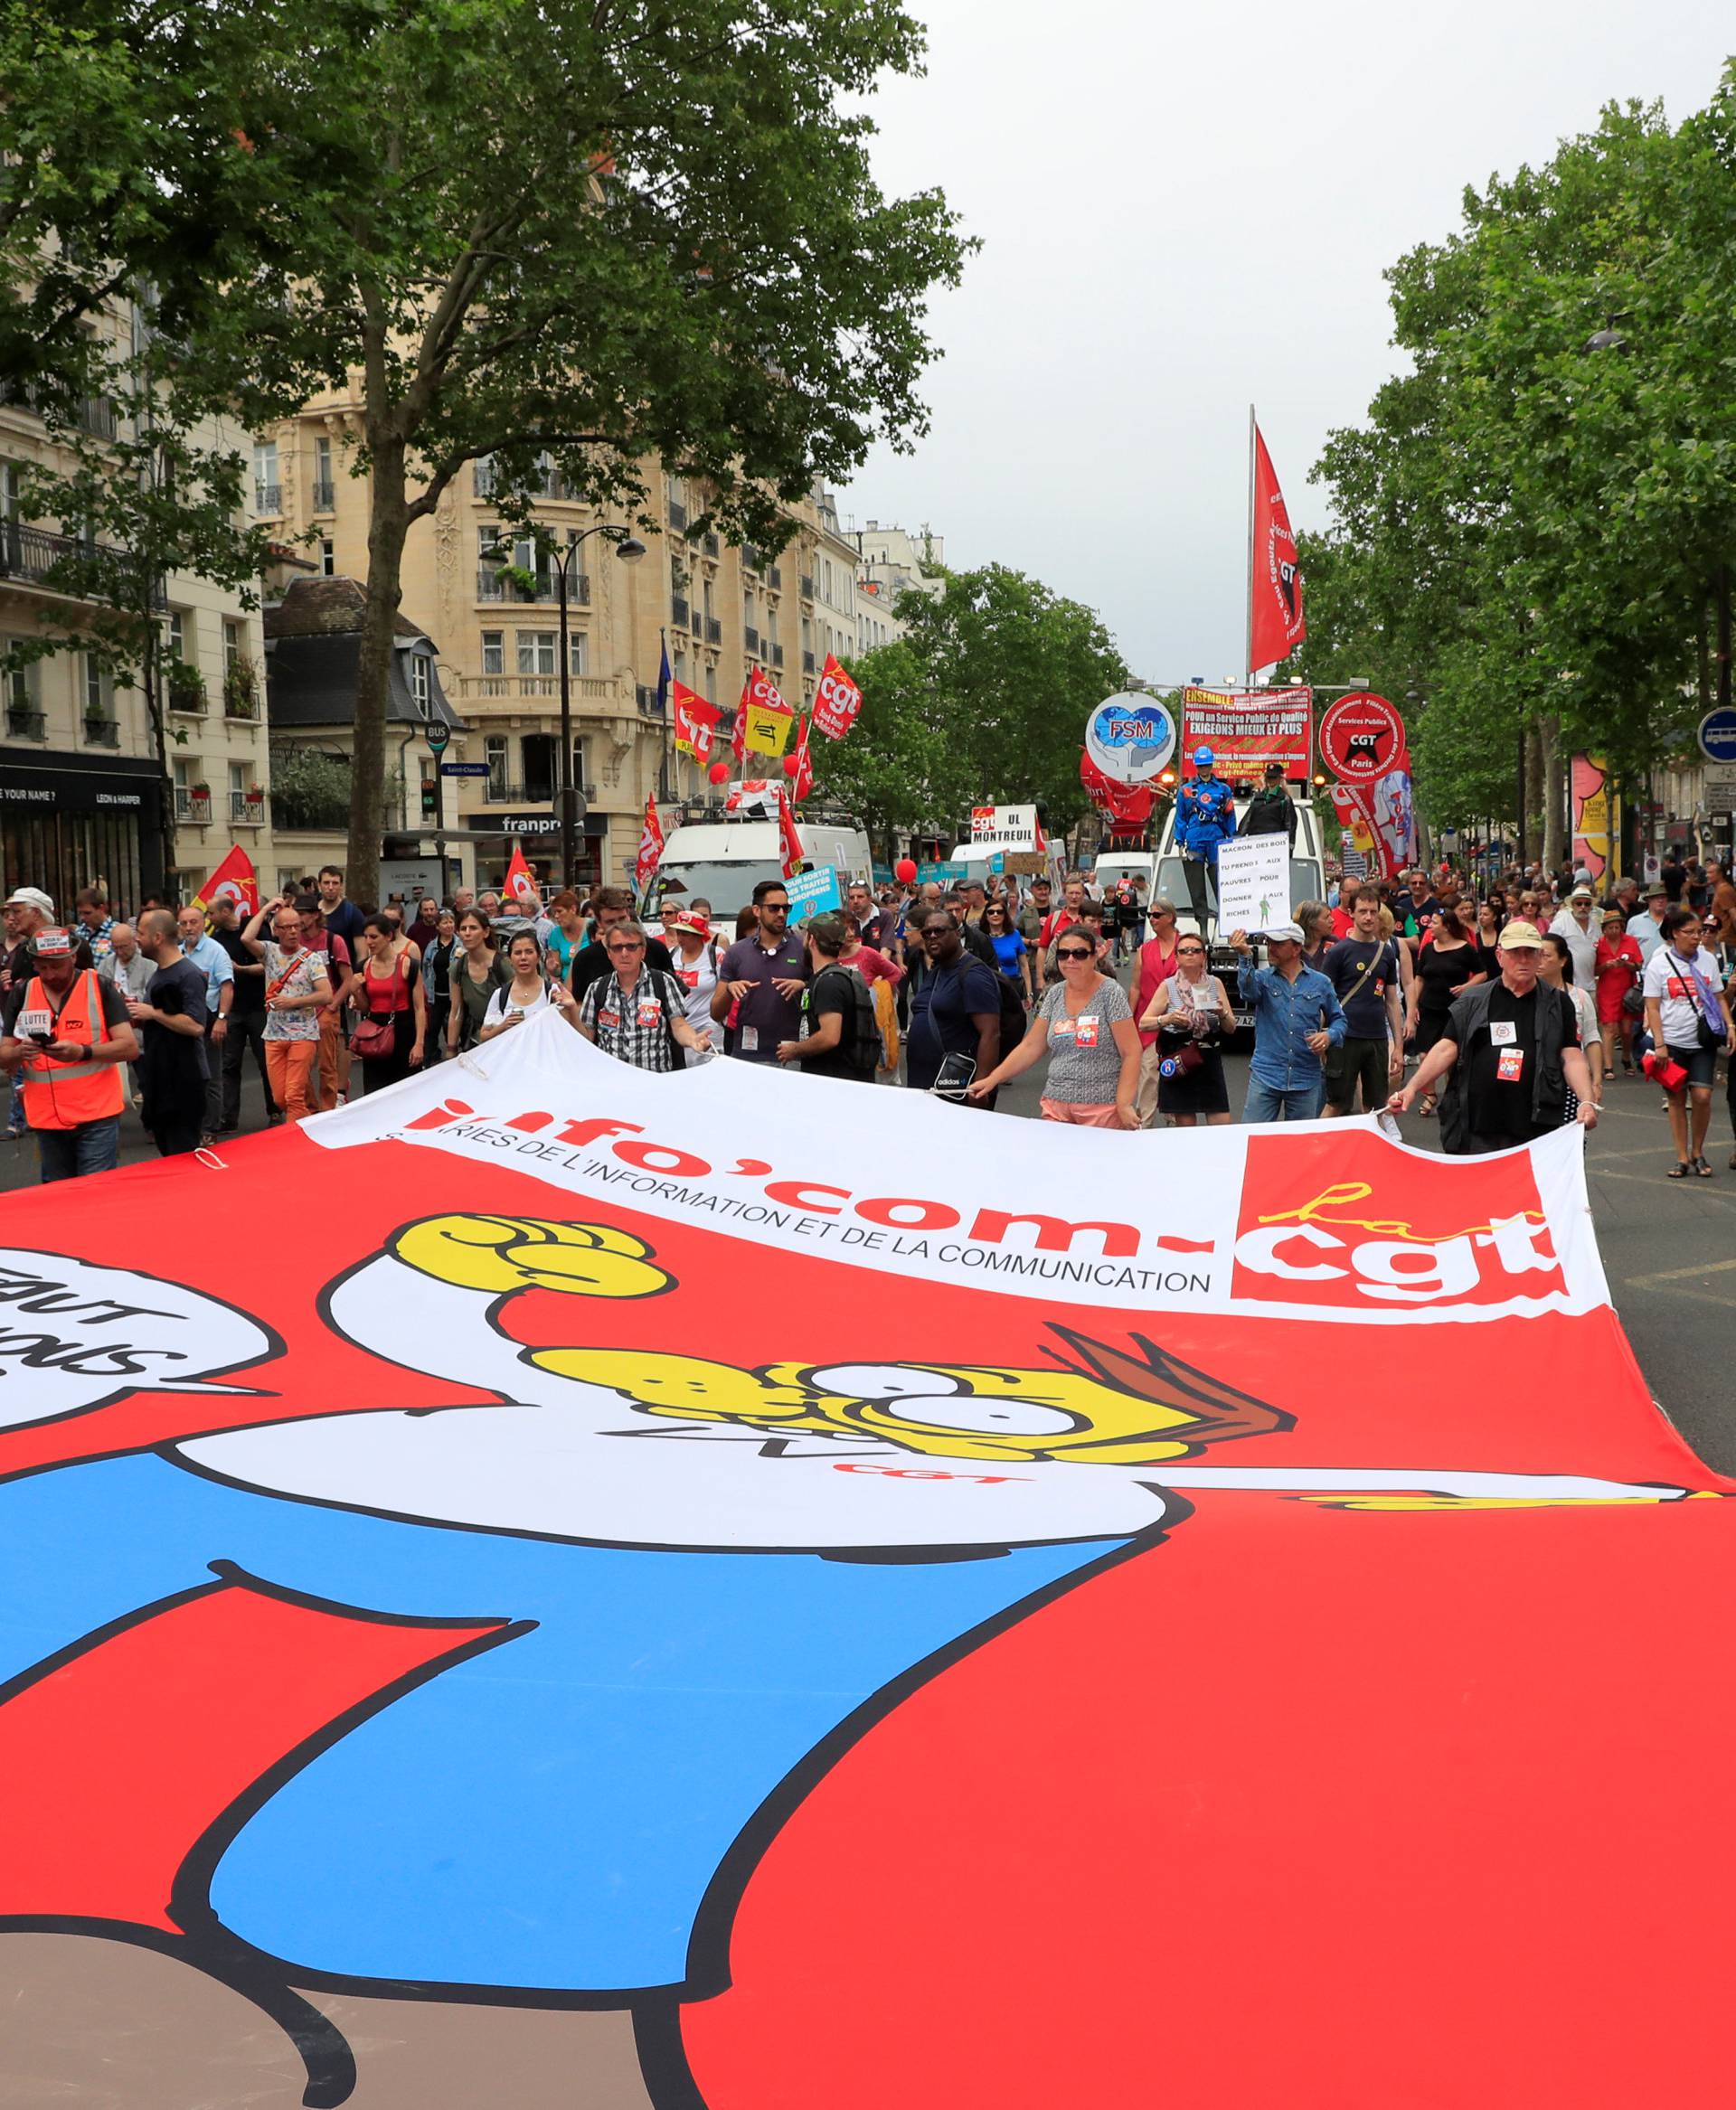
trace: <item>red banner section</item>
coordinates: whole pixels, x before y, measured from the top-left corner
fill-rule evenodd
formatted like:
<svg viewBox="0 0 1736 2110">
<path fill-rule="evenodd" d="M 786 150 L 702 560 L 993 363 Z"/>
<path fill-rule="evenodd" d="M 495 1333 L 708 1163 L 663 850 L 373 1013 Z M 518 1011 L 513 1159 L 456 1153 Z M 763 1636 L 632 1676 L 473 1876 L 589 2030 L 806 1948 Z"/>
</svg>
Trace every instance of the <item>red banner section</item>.
<svg viewBox="0 0 1736 2110">
<path fill-rule="evenodd" d="M 1212 749 L 1215 774 L 1231 784 L 1243 778 L 1260 780 L 1269 761 L 1282 762 L 1287 780 L 1305 783 L 1309 779 L 1312 692 L 1307 687 L 1245 691 L 1220 691 L 1191 687 L 1182 690 L 1184 775 L 1194 775 L 1194 754 L 1202 744 Z"/>
<path fill-rule="evenodd" d="M 1278 664 L 1307 639 L 1303 587 L 1288 511 L 1262 436 L 1256 429 L 1253 502 L 1252 598 L 1250 612 L 1250 670 L 1256 671 Z"/>
</svg>

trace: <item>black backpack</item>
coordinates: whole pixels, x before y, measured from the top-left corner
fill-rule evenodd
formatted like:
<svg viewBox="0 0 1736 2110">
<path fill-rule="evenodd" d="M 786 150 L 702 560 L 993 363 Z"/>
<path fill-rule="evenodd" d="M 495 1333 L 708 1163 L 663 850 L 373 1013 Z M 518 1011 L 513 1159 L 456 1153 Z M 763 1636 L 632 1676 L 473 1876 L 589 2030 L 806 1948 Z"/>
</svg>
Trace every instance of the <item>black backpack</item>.
<svg viewBox="0 0 1736 2110">
<path fill-rule="evenodd" d="M 839 1051 L 855 1076 L 863 1081 L 873 1082 L 882 1056 L 882 1042 L 872 993 L 860 971 L 835 960 L 816 975 L 810 989 L 816 989 L 827 975 L 837 971 L 847 977 L 852 1002 L 843 1014 L 844 1022 Z"/>
<path fill-rule="evenodd" d="M 1024 1037 L 1029 1026 L 1020 985 L 1009 976 L 992 968 L 991 973 L 996 985 L 1000 1021 L 1000 1058 L 1004 1059 Z M 966 960 L 975 956 L 966 952 L 955 967 L 962 994 Z"/>
</svg>

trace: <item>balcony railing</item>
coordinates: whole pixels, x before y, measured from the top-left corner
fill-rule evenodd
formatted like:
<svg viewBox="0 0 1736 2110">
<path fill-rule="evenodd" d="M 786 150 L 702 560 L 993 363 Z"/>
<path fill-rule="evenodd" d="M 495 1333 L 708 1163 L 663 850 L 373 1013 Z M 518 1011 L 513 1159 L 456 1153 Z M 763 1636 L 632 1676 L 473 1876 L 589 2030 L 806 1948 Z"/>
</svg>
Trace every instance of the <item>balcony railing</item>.
<svg viewBox="0 0 1736 2110">
<path fill-rule="evenodd" d="M 671 608 L 672 619 L 675 626 L 684 628 L 688 626 L 690 611 L 689 604 L 685 598 L 675 595 L 672 598 Z"/>
<path fill-rule="evenodd" d="M 319 513 L 327 513 L 335 511 L 335 482 L 329 479 L 323 480 L 316 478 L 311 484 L 311 503 L 313 510 Z"/>
<path fill-rule="evenodd" d="M 11 739 L 42 741 L 46 739 L 46 713 L 28 707 L 7 704 L 5 714 L 5 733 Z"/>
<path fill-rule="evenodd" d="M 230 817 L 232 822 L 261 824 L 264 817 L 264 801 L 262 789 L 258 795 L 246 791 L 231 789 L 229 794 Z"/>
<path fill-rule="evenodd" d="M 254 511 L 257 515 L 266 518 L 281 517 L 281 485 L 256 480 L 255 488 Z"/>
<path fill-rule="evenodd" d="M 125 602 L 138 603 L 138 582 L 127 576 L 132 563 L 125 551 L 106 544 L 0 519 L 0 581 L 30 586 L 72 598 L 99 598 L 118 605 Z M 159 580 L 149 587 L 149 604 L 154 610 L 166 608 L 166 597 Z"/>
<path fill-rule="evenodd" d="M 120 730 L 118 720 L 103 716 L 87 715 L 83 721 L 83 730 L 86 744 L 90 746 L 116 749 L 120 746 Z"/>
<path fill-rule="evenodd" d="M 759 657 L 760 649 L 760 633 L 757 628 L 750 626 L 744 626 L 744 649 L 750 656 Z"/>
<path fill-rule="evenodd" d="M 559 674 L 486 674 L 481 675 L 456 677 L 458 692 L 463 700 L 553 698 L 559 695 Z M 570 694 L 575 704 L 618 708 L 618 691 L 610 678 L 576 674 L 570 677 Z M 451 678 L 445 683 L 448 694 L 453 691 Z"/>
<path fill-rule="evenodd" d="M 708 617 L 705 620 L 704 637 L 708 645 L 722 645 L 722 626 L 720 619 Z"/>
<path fill-rule="evenodd" d="M 799 580 L 799 591 L 802 598 L 810 601 L 814 598 L 815 582 L 812 575 L 802 574 Z"/>
<path fill-rule="evenodd" d="M 802 655 L 802 664 L 804 674 L 812 674 L 816 673 L 816 664 L 815 654 L 810 650 L 804 650 Z"/>
<path fill-rule="evenodd" d="M 204 825 L 210 822 L 212 814 L 212 803 L 209 792 L 201 795 L 181 786 L 175 788 L 175 808 L 176 820 Z"/>
<path fill-rule="evenodd" d="M 106 397 L 81 398 L 64 412 L 71 421 L 93 437 L 112 440 L 118 434 L 118 415 L 114 402 Z M 10 381 L 0 385 L 0 402 L 40 417 L 52 405 L 52 400 L 48 391 L 32 382 Z"/>
<path fill-rule="evenodd" d="M 781 669 L 784 664 L 784 648 L 775 642 L 769 645 L 769 658 L 772 667 Z"/>
<path fill-rule="evenodd" d="M 693 636 L 701 637 L 703 634 L 703 625 L 704 619 L 699 608 L 695 607 L 691 610 L 690 626 Z"/>
<path fill-rule="evenodd" d="M 652 719 L 660 719 L 663 714 L 659 707 L 657 687 L 654 684 L 636 683 L 636 698 L 637 707 L 641 715 Z"/>
<path fill-rule="evenodd" d="M 748 543 L 742 546 L 741 559 L 742 570 L 759 572 L 763 569 L 762 552 L 754 545 Z"/>
<path fill-rule="evenodd" d="M 719 536 L 713 532 L 707 532 L 702 538 L 702 547 L 705 557 L 716 561 L 721 556 L 721 543 Z"/>
<path fill-rule="evenodd" d="M 779 567 L 772 565 L 765 574 L 766 583 L 769 591 L 776 593 L 781 591 L 781 571 Z"/>
<path fill-rule="evenodd" d="M 684 532 L 687 525 L 688 515 L 685 504 L 672 499 L 668 504 L 668 518 L 670 528 L 676 532 Z"/>
</svg>

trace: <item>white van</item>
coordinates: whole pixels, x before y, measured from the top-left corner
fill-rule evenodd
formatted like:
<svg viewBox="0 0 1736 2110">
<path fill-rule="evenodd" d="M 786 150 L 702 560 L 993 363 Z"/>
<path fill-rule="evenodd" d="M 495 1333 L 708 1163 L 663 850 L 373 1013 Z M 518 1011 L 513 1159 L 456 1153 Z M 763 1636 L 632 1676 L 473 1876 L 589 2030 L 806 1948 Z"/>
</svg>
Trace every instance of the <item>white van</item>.
<svg viewBox="0 0 1736 2110">
<path fill-rule="evenodd" d="M 1251 1024 L 1251 1015 L 1238 995 L 1236 955 L 1222 940 L 1209 908 L 1211 894 L 1207 890 L 1208 910 L 1203 929 L 1192 911 L 1185 862 L 1175 843 L 1175 808 L 1173 803 L 1164 825 L 1155 862 L 1156 870 L 1152 896 L 1170 899 L 1177 907 L 1177 928 L 1203 935 L 1207 941 L 1210 970 L 1221 977 L 1243 1027 Z M 1289 909 L 1306 900 L 1324 901 L 1326 881 L 1317 817 L 1310 802 L 1295 802 L 1298 824 L 1289 862 Z M 1250 801 L 1236 801 L 1238 829 L 1243 824 Z M 1253 942 L 1257 957 L 1263 950 L 1257 938 Z"/>
<path fill-rule="evenodd" d="M 725 817 L 711 808 L 699 819 L 683 820 L 669 835 L 656 872 L 645 892 L 640 907 L 645 918 L 657 923 L 665 910 L 698 897 L 710 901 L 712 927 L 731 937 L 738 912 L 750 903 L 755 886 L 763 880 L 783 880 L 783 851 L 778 821 L 772 819 Z M 811 818 L 798 813 L 797 826 L 809 867 L 831 864 L 839 871 L 841 892 L 854 880 L 872 885 L 872 851 L 866 833 L 846 815 Z"/>
<path fill-rule="evenodd" d="M 1095 862 L 1092 887 L 1098 899 L 1107 899 L 1122 877 L 1142 877 L 1146 886 L 1146 900 L 1154 890 L 1157 860 L 1154 853 L 1118 850 L 1100 853 Z"/>
</svg>

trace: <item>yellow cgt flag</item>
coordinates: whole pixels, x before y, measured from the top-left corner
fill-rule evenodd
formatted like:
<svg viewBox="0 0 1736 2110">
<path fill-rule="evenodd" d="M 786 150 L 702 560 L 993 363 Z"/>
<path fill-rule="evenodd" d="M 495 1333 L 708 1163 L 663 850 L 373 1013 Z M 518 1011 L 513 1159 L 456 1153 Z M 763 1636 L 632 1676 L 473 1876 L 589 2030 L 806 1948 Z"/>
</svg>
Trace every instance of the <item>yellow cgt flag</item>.
<svg viewBox="0 0 1736 2110">
<path fill-rule="evenodd" d="M 749 751 L 769 757 L 782 757 L 788 745 L 794 718 L 788 706 L 777 707 L 760 702 L 750 702 L 747 707 L 745 744 Z"/>
</svg>

